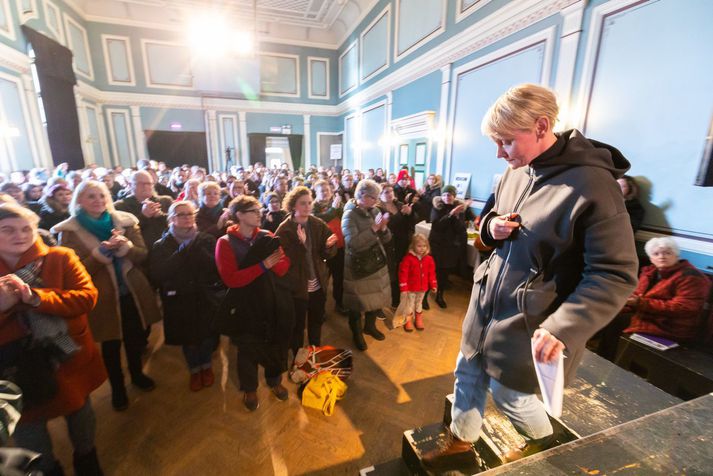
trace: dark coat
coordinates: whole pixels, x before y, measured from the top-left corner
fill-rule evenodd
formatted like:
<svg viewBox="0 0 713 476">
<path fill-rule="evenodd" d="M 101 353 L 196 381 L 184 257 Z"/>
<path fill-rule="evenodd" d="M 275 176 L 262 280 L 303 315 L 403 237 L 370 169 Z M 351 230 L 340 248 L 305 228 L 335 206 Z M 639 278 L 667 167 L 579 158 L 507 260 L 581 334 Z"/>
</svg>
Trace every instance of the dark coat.
<svg viewBox="0 0 713 476">
<path fill-rule="evenodd" d="M 297 233 L 297 223 L 291 219 L 286 219 L 277 229 L 276 234 L 279 238 L 282 247 L 290 260 L 290 267 L 286 276 L 292 290 L 293 297 L 304 300 L 308 300 L 308 269 L 305 248 L 299 240 Z M 313 266 L 321 287 L 326 293 L 329 274 L 325 260 L 334 256 L 337 250 L 336 245 L 326 249 L 325 242 L 332 233 L 323 220 L 310 215 L 308 222 Z"/>
<path fill-rule="evenodd" d="M 638 198 L 635 197 L 630 199 L 625 200 L 625 206 L 630 218 L 630 222 L 634 233 L 639 230 L 643 222 L 645 215 L 645 210 L 642 205 Z"/>
<path fill-rule="evenodd" d="M 224 209 L 219 204 L 219 213 L 215 215 L 214 211 L 204 206 L 199 207 L 195 220 L 198 230 L 202 232 L 207 233 L 215 237 L 216 239 L 224 235 L 227 227 L 221 228 L 218 227 L 218 221 Z"/>
<path fill-rule="evenodd" d="M 216 239 L 212 235 L 200 232 L 190 244 L 179 250 L 179 244 L 170 232 L 166 232 L 163 237 L 154 244 L 150 257 L 150 278 L 159 291 L 164 311 L 164 331 L 166 343 L 170 345 L 199 344 L 213 333 L 211 329 L 215 313 L 225 293 L 225 288 L 218 273 L 214 258 Z"/>
<path fill-rule="evenodd" d="M 392 239 L 384 245 L 387 255 L 390 278 L 392 282 L 398 280 L 398 272 L 399 264 L 408 251 L 409 247 L 414 231 L 416 219 L 414 206 L 411 214 L 405 215 L 401 213 L 401 208 L 405 205 L 399 201 L 394 202 L 398 212 L 390 215 L 389 221 L 387 226 L 391 232 Z M 383 213 L 389 212 L 382 204 L 378 208 Z"/>
<path fill-rule="evenodd" d="M 441 196 L 441 186 L 436 186 L 432 188 L 426 185 L 424 192 L 421 197 L 421 199 L 419 202 L 420 207 L 419 214 L 419 218 L 426 221 L 430 223 L 431 219 L 431 214 L 433 207 L 433 199 Z"/>
<path fill-rule="evenodd" d="M 141 211 L 143 204 L 138 201 L 133 194 L 115 202 L 115 209 L 130 213 L 138 219 L 141 232 L 144 242 L 150 248 L 158 240 L 162 237 L 167 228 L 167 221 L 166 214 L 173 200 L 170 196 L 154 196 L 152 200 L 157 201 L 161 204 L 162 213 L 156 216 L 150 218 L 145 216 Z"/>
<path fill-rule="evenodd" d="M 45 230 L 49 230 L 54 226 L 70 217 L 69 210 L 61 211 L 56 210 L 53 205 L 53 199 L 48 199 L 42 198 L 37 202 L 40 207 L 37 213 L 40 218 L 40 221 L 38 227 Z"/>
<path fill-rule="evenodd" d="M 457 268 L 466 261 L 466 253 L 467 235 L 466 220 L 474 220 L 474 215 L 471 209 L 467 208 L 465 212 L 454 216 L 449 215 L 452 210 L 463 202 L 457 199 L 450 205 L 444 203 L 441 197 L 437 196 L 433 200 L 433 206 L 431 214 L 431 230 L 429 236 L 429 241 L 432 255 L 436 263 L 436 268 L 447 269 Z"/>
<path fill-rule="evenodd" d="M 495 207 L 481 222 L 481 237 L 484 243 L 496 247 L 490 257 L 475 271 L 473 292 L 463 326 L 461 351 L 467 359 L 480 353 L 486 373 L 507 387 L 526 393 L 534 393 L 538 387 L 531 351 L 531 336 L 539 326 L 548 331 L 565 345 L 564 371 L 566 382 L 573 378 L 588 339 L 613 319 L 635 288 L 638 262 L 628 215 L 616 180 L 629 168 L 629 162 L 615 148 L 585 138 L 575 129 L 558 135 L 557 142 L 526 166 L 506 170 L 497 188 Z M 521 227 L 506 240 L 496 242 L 488 232 L 488 223 L 496 216 L 513 212 L 520 214 Z"/>
<path fill-rule="evenodd" d="M 270 231 L 271 233 L 275 233 L 280 225 L 287 217 L 287 213 L 283 210 L 279 210 L 275 212 L 265 212 L 261 224 L 261 228 Z M 268 221 L 268 215 L 271 218 Z"/>
<path fill-rule="evenodd" d="M 294 307 L 290 287 L 284 277 L 290 267 L 290 260 L 286 255 L 274 266 L 267 271 L 261 262 L 279 247 L 279 240 L 268 231 L 257 229 L 249 240 L 239 233 L 239 224 L 228 228 L 227 234 L 218 240 L 216 248 L 216 262 L 221 278 L 229 289 L 216 315 L 216 329 L 222 334 L 230 336 L 236 343 L 258 342 L 271 343 L 287 346 L 294 324 Z"/>
<path fill-rule="evenodd" d="M 703 306 L 708 295 L 710 284 L 709 279 L 686 260 L 682 260 L 668 269 L 659 270 L 653 265 L 642 268 L 639 278 L 639 283 L 633 294 L 640 297 L 636 308 L 624 308 L 634 312 L 630 326 L 623 332 L 630 333 L 636 332 L 655 335 L 679 341 L 688 341 L 697 337 L 702 325 L 701 319 Z"/>
</svg>

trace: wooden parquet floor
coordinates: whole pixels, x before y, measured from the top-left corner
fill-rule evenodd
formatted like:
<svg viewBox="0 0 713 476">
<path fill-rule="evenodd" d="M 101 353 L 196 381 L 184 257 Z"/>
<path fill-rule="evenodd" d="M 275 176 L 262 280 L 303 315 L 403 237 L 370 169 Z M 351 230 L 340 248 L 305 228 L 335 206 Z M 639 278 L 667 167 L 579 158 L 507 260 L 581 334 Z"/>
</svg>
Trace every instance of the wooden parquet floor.
<svg viewBox="0 0 713 476">
<path fill-rule="evenodd" d="M 297 386 L 286 381 L 291 396 L 287 402 L 278 402 L 261 379 L 259 391 L 260 407 L 255 413 L 247 412 L 242 403 L 242 394 L 237 390 L 235 372 L 236 350 L 224 340 L 214 363 L 218 382 L 211 388 L 192 393 L 188 388 L 188 375 L 180 348 L 162 345 L 160 324 L 152 330 L 152 350 L 145 371 L 157 381 L 157 389 L 147 394 L 129 386 L 130 408 L 122 414 L 112 411 L 108 382 L 91 395 L 97 415 L 97 446 L 101 462 L 107 475 L 354 475 L 359 469 L 400 457 L 402 432 L 408 429 L 439 421 L 442 417 L 444 396 L 452 391 L 453 379 L 452 372 L 458 351 L 461 325 L 468 302 L 471 284 L 453 277 L 453 287 L 446 295 L 449 308 L 443 311 L 432 302 L 431 311 L 424 311 L 426 331 L 407 333 L 400 328 L 388 331 L 382 321 L 376 325 L 386 333 L 386 340 L 379 342 L 367 335 L 368 351 L 354 351 L 354 370 L 346 397 L 338 403 L 333 416 L 328 417 L 315 410 L 303 407 L 296 395 Z M 333 302 L 329 300 L 323 334 L 323 344 L 353 348 L 347 319 L 333 311 Z M 56 453 L 71 475 L 71 449 L 62 418 L 50 423 Z"/>
</svg>

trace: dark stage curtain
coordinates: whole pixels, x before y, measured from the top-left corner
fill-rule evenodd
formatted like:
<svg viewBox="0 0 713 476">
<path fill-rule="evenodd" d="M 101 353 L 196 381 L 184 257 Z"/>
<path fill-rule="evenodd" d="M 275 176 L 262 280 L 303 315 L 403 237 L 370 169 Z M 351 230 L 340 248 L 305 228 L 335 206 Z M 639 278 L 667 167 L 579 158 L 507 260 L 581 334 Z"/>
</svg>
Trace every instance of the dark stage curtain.
<svg viewBox="0 0 713 476">
<path fill-rule="evenodd" d="M 249 145 L 249 159 L 251 164 L 255 164 L 259 162 L 265 164 L 266 158 L 265 147 L 266 149 L 266 134 L 258 133 L 248 133 Z"/>
<path fill-rule="evenodd" d="M 289 135 L 288 138 L 289 146 L 294 168 L 296 170 L 302 167 L 303 162 L 302 157 L 302 147 L 303 135 Z"/>
<path fill-rule="evenodd" d="M 23 25 L 21 29 L 35 52 L 35 61 L 47 123 L 47 132 L 54 165 L 67 162 L 70 170 L 82 169 L 85 165 L 81 145 L 78 116 L 74 92 L 74 87 L 76 80 L 72 65 L 72 52 L 57 42 L 28 27 Z"/>
</svg>

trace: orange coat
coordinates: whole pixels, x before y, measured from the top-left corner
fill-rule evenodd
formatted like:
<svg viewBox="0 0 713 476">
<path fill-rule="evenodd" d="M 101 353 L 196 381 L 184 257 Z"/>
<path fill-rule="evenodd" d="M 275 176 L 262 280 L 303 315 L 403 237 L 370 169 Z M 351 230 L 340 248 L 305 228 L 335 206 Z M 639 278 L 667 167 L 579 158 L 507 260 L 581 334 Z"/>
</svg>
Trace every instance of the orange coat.
<svg viewBox="0 0 713 476">
<path fill-rule="evenodd" d="M 82 407 L 89 394 L 106 380 L 106 372 L 99 352 L 89 328 L 87 315 L 94 307 L 98 294 L 89 275 L 77 256 L 71 249 L 60 247 L 49 248 L 38 238 L 34 245 L 23 254 L 19 262 L 12 269 L 0 258 L 0 276 L 12 273 L 18 269 L 44 256 L 41 277 L 45 287 L 32 289 L 40 298 L 38 312 L 59 316 L 66 320 L 69 334 L 80 349 L 68 360 L 60 364 L 57 371 L 58 393 L 52 400 L 46 403 L 23 411 L 22 421 L 27 422 L 53 418 L 73 413 Z M 23 335 L 22 328 L 15 318 L 14 308 L 0 314 L 0 344 L 8 342 Z"/>
</svg>

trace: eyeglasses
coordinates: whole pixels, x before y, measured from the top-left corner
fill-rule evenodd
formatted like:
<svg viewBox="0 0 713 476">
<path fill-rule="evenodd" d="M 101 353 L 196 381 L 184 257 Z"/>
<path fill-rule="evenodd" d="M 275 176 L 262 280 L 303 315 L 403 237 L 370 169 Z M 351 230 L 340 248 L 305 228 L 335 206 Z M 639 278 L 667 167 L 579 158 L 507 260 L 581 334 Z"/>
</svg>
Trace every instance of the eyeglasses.
<svg viewBox="0 0 713 476">
<path fill-rule="evenodd" d="M 257 215 L 261 214 L 262 213 L 260 209 L 249 209 L 251 210 L 247 210 L 240 212 L 243 213 L 253 213 Z"/>
<path fill-rule="evenodd" d="M 195 216 L 196 213 L 192 212 L 185 212 L 183 213 L 178 213 L 174 215 L 175 217 L 182 218 L 192 217 Z"/>
</svg>

